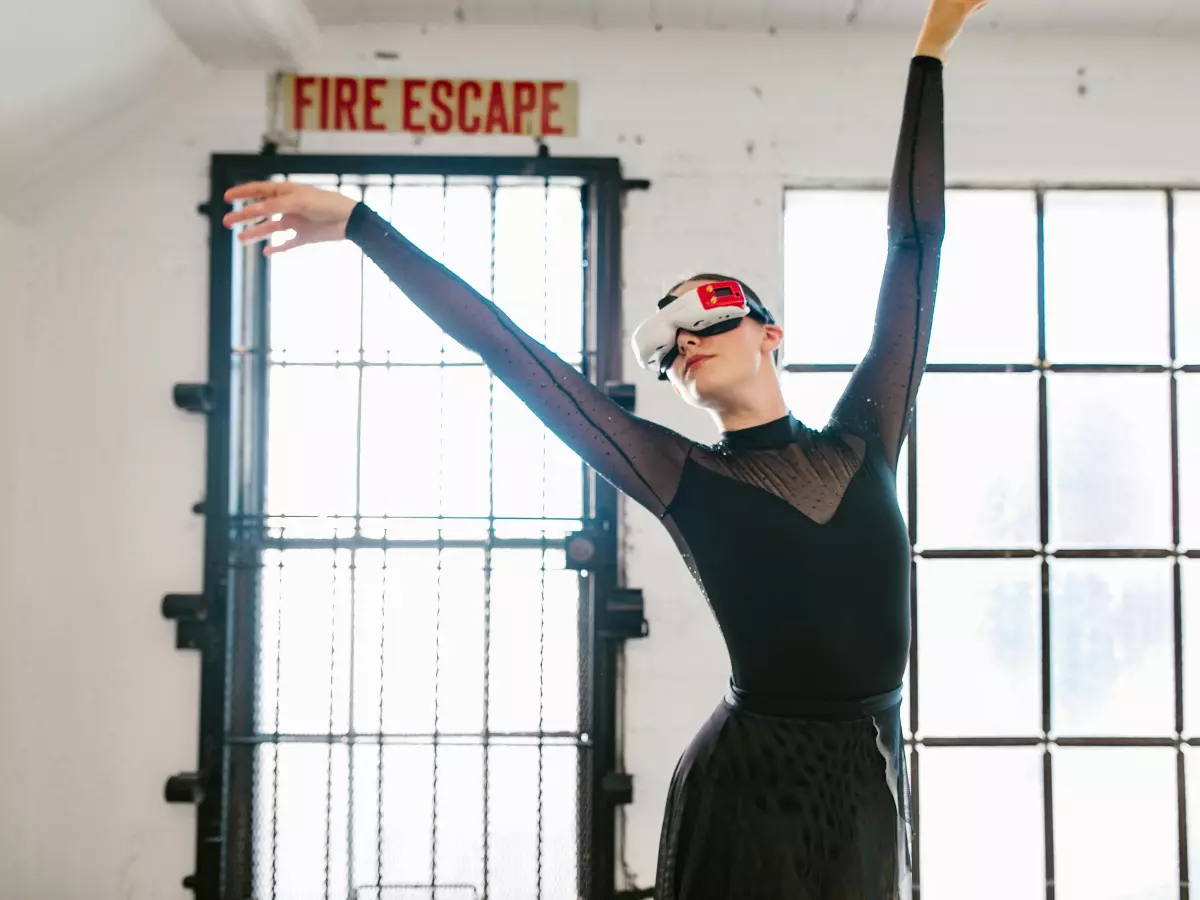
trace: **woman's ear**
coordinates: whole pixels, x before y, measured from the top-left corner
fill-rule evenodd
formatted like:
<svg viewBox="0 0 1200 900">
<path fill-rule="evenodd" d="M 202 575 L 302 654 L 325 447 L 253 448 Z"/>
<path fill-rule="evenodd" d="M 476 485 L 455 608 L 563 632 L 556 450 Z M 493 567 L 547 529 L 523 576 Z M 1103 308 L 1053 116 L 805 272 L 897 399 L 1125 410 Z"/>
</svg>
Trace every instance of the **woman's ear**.
<svg viewBox="0 0 1200 900">
<path fill-rule="evenodd" d="M 764 327 L 764 349 L 768 352 L 774 352 L 780 347 L 783 335 L 782 329 L 777 324 L 766 324 Z"/>
</svg>

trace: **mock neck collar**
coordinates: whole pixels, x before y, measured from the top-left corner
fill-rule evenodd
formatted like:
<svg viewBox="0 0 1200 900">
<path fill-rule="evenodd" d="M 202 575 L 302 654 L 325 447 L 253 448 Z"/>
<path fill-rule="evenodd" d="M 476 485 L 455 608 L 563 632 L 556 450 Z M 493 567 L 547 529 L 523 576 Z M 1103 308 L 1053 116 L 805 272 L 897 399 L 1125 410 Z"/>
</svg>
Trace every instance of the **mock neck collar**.
<svg viewBox="0 0 1200 900">
<path fill-rule="evenodd" d="M 731 451 L 762 450 L 782 447 L 794 442 L 801 427 L 799 422 L 790 413 L 782 417 L 772 421 L 751 427 L 724 432 L 719 446 Z"/>
</svg>

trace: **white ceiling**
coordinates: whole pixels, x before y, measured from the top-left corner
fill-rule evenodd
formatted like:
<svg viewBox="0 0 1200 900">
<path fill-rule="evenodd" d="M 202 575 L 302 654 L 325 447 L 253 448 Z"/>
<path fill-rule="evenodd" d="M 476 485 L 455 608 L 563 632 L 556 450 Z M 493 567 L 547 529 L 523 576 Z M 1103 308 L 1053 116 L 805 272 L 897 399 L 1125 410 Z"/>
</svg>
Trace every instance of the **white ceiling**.
<svg viewBox="0 0 1200 900">
<path fill-rule="evenodd" d="M 875 29 L 918 26 L 927 4 L 922 0 L 304 0 L 320 24 L 471 22 L 493 24 L 563 24 L 598 27 L 714 28 L 756 30 L 847 26 Z M 992 27 L 1010 31 L 1052 30 L 1154 34 L 1200 31 L 1200 0 L 996 0 L 978 15 Z"/>
<path fill-rule="evenodd" d="M 38 3 L 5 2 L 0 21 L 0 212 L 16 222 L 36 219 L 39 206 L 66 190 L 71 180 L 81 177 L 106 150 L 120 145 L 174 99 L 184 95 L 213 67 L 264 69 L 293 63 L 319 41 L 319 28 L 302 0 L 42 0 Z"/>
</svg>

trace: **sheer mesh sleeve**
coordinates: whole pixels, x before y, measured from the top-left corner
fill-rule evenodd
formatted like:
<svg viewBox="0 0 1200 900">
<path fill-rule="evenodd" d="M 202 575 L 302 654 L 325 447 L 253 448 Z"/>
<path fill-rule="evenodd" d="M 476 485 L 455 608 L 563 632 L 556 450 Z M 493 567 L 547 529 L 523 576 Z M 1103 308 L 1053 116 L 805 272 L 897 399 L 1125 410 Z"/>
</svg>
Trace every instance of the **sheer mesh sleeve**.
<svg viewBox="0 0 1200 900">
<path fill-rule="evenodd" d="M 506 314 L 445 267 L 431 258 L 361 202 L 352 213 L 345 232 L 424 313 L 460 344 L 479 354 L 486 365 L 524 402 L 540 420 L 604 478 L 660 518 L 673 497 L 692 444 L 674 432 L 626 412 L 575 369 L 517 327 Z"/>
<path fill-rule="evenodd" d="M 945 223 L 944 150 L 942 63 L 933 57 L 916 57 L 911 62 L 900 134 L 890 187 L 888 218 L 889 247 L 878 302 L 872 342 L 837 405 L 833 418 L 843 429 L 866 438 L 878 438 L 894 467 L 909 426 L 911 412 L 927 356 Z"/>
</svg>

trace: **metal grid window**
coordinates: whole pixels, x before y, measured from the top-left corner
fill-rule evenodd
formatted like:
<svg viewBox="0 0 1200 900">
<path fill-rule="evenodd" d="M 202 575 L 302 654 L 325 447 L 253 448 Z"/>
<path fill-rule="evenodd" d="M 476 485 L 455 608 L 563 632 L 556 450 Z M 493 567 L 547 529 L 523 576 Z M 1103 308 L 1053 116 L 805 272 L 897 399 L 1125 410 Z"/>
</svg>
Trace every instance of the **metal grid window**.
<svg viewBox="0 0 1200 900">
<path fill-rule="evenodd" d="M 1164 189 L 950 190 L 947 197 L 948 224 L 930 359 L 897 478 L 914 550 L 912 601 L 913 638 L 905 701 L 915 814 L 915 880 L 925 898 L 1186 899 L 1200 844 L 1194 822 L 1200 786 L 1195 748 L 1200 745 L 1200 636 L 1194 633 L 1200 584 L 1200 193 Z M 885 253 L 886 192 L 879 190 L 794 190 L 785 199 L 786 393 L 795 413 L 813 425 L 824 421 L 869 340 Z"/>
<path fill-rule="evenodd" d="M 264 262 L 256 248 L 240 251 L 215 229 L 213 363 L 217 425 L 210 428 L 210 496 L 229 498 L 228 510 L 209 501 L 209 579 L 227 603 L 219 605 L 205 659 L 201 754 L 206 789 L 201 803 L 197 894 L 202 897 L 439 900 L 591 897 L 594 860 L 611 860 L 612 828 L 591 800 L 613 738 L 600 735 L 611 687 L 592 673 L 595 645 L 594 583 L 603 578 L 566 565 L 566 538 L 613 515 L 614 496 L 473 354 L 429 322 L 350 242 L 306 247 Z M 611 223 L 616 166 L 583 162 L 458 160 L 375 160 L 230 157 L 215 165 L 213 209 L 224 187 L 250 177 L 285 177 L 334 189 L 364 202 L 499 306 L 525 331 L 593 378 L 606 368 L 595 347 L 607 325 L 597 297 L 611 290 L 599 258 L 617 251 L 597 232 Z M 229 654 L 220 652 L 227 617 Z M 215 834 L 225 849 L 210 853 Z"/>
</svg>

